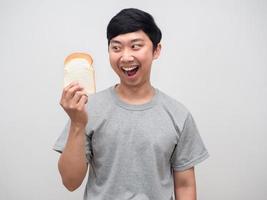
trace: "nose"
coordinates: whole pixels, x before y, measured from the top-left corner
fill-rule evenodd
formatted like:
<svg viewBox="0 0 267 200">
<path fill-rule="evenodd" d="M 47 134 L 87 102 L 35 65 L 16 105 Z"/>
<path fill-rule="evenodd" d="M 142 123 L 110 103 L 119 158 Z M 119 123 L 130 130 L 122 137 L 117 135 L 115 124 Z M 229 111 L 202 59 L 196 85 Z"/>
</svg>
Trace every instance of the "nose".
<svg viewBox="0 0 267 200">
<path fill-rule="evenodd" d="M 121 62 L 124 63 L 128 63 L 134 61 L 134 57 L 132 55 L 130 51 L 125 50 L 122 55 L 120 59 Z"/>
</svg>

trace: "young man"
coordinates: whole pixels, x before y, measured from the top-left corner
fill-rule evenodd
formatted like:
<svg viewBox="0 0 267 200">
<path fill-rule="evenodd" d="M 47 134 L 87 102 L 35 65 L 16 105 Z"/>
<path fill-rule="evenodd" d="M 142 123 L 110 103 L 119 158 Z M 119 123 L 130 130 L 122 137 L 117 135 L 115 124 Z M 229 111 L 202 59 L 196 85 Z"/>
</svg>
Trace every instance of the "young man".
<svg viewBox="0 0 267 200">
<path fill-rule="evenodd" d="M 87 98 L 82 87 L 75 82 L 64 88 L 61 101 L 61 105 L 69 116 L 70 120 L 62 134 L 55 144 L 54 149 L 62 153 L 58 165 L 64 186 L 72 191 L 79 187 L 87 173 L 88 164 L 90 168 L 88 180 L 83 199 L 102 200 L 172 200 L 174 192 L 176 200 L 196 200 L 196 187 L 194 171 L 194 166 L 208 157 L 208 153 L 202 141 L 190 112 L 178 102 L 152 86 L 150 82 L 150 75 L 152 62 L 159 57 L 161 48 L 161 32 L 151 15 L 138 9 L 124 9 L 112 18 L 107 28 L 108 49 L 110 62 L 113 69 L 120 78 L 120 83 Z"/>
</svg>

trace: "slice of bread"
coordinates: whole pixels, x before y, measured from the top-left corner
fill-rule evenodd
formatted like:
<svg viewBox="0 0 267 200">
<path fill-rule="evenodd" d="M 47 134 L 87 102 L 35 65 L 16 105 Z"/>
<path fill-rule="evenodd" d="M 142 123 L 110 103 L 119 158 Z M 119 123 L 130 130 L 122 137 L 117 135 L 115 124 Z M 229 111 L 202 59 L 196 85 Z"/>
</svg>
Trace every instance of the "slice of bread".
<svg viewBox="0 0 267 200">
<path fill-rule="evenodd" d="M 92 65 L 93 61 L 92 57 L 88 54 L 84 53 L 77 53 L 77 52 L 71 54 L 65 58 L 64 65 L 64 87 L 65 87 L 74 81 L 78 81 L 85 89 L 87 94 L 89 95 L 96 92 L 95 79 L 95 73 L 94 69 Z"/>
</svg>

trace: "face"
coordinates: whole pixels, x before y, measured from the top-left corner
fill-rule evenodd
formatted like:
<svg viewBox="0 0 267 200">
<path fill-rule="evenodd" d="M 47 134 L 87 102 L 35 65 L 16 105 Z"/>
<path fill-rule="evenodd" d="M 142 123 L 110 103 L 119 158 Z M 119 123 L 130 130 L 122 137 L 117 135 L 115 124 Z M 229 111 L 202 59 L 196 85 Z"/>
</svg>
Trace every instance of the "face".
<svg viewBox="0 0 267 200">
<path fill-rule="evenodd" d="M 153 45 L 151 41 L 147 35 L 142 31 L 137 31 L 133 32 L 119 35 L 111 39 L 109 46 L 109 57 L 112 68 L 116 72 L 120 79 L 120 81 L 123 86 L 130 87 L 134 86 L 136 87 L 140 87 L 146 84 L 150 84 L 150 76 L 152 61 L 158 57 L 160 53 L 160 43 L 157 48 L 153 52 Z"/>
</svg>

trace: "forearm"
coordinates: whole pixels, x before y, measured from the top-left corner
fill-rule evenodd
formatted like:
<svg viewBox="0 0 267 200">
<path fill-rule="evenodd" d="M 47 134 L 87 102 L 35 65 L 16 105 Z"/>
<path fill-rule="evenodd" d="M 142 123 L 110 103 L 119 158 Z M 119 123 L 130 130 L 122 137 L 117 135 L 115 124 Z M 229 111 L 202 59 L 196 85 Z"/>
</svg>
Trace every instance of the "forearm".
<svg viewBox="0 0 267 200">
<path fill-rule="evenodd" d="M 196 200 L 196 188 L 193 186 L 182 186 L 180 187 L 175 189 L 175 199 L 178 200 Z"/>
<path fill-rule="evenodd" d="M 68 190 L 72 191 L 78 188 L 81 184 L 86 174 L 88 167 L 88 166 L 85 153 L 85 127 L 80 126 L 76 126 L 72 124 L 71 123 L 69 135 L 65 148 L 60 157 L 58 164 L 59 171 L 61 175 L 63 183 Z"/>
</svg>

